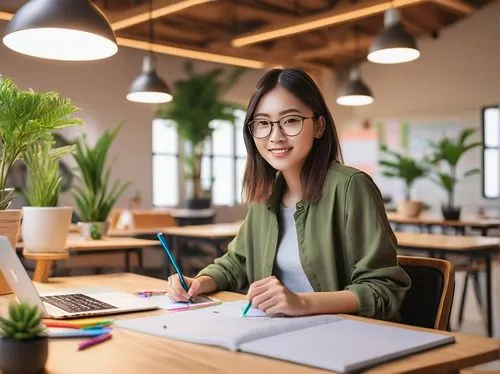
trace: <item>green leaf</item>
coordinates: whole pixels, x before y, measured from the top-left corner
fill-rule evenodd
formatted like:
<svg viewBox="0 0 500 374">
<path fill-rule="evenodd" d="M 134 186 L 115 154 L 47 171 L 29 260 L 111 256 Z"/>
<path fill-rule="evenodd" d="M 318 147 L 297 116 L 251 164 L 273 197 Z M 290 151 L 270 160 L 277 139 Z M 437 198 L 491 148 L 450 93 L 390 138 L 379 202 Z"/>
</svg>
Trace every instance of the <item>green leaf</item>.
<svg viewBox="0 0 500 374">
<path fill-rule="evenodd" d="M 127 189 L 131 182 L 117 181 L 109 191 L 109 181 L 111 170 L 107 165 L 107 158 L 110 147 L 124 123 L 120 122 L 113 130 L 104 132 L 93 147 L 88 144 L 84 135 L 79 138 L 76 144 L 76 150 L 73 155 L 78 167 L 77 168 L 76 182 L 72 191 L 81 219 L 86 222 L 102 222 L 106 220 L 111 210 L 119 196 Z"/>
<path fill-rule="evenodd" d="M 44 143 L 49 135 L 55 130 L 83 124 L 82 120 L 71 116 L 80 109 L 72 105 L 70 99 L 62 98 L 55 92 L 36 92 L 32 90 L 20 90 L 11 79 L 0 79 L 0 138 L 3 145 L 0 158 L 0 191 L 5 190 L 8 174 L 12 166 L 26 151 L 31 146 L 39 142 Z M 6 209 L 12 200 L 13 194 L 5 195 L 0 196 L 0 209 Z"/>
<path fill-rule="evenodd" d="M 392 160 L 383 159 L 379 160 L 379 164 L 382 168 L 381 172 L 384 176 L 403 180 L 406 186 L 406 191 L 409 191 L 411 186 L 416 180 L 425 176 L 428 171 L 428 166 L 423 162 L 419 162 L 413 158 L 390 150 L 385 145 L 380 147 L 381 153 L 386 156 L 390 156 Z"/>
</svg>

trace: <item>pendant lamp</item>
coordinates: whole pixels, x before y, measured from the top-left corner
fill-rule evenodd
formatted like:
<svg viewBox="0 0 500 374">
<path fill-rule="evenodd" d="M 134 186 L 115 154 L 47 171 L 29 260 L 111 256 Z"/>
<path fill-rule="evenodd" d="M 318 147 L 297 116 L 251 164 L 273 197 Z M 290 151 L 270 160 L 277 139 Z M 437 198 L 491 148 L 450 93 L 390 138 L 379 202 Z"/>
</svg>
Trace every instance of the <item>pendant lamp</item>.
<svg viewBox="0 0 500 374">
<path fill-rule="evenodd" d="M 374 99 L 372 93 L 370 89 L 361 78 L 360 73 L 358 67 L 353 67 L 350 72 L 348 81 L 340 87 L 339 91 L 339 95 L 336 100 L 337 104 L 347 106 L 358 106 L 367 105 L 373 103 Z"/>
<path fill-rule="evenodd" d="M 173 98 L 170 90 L 167 84 L 158 75 L 156 71 L 156 57 L 151 49 L 143 60 L 142 72 L 132 83 L 129 89 L 129 92 L 126 97 L 129 101 L 141 103 L 163 103 L 170 102 Z M 149 23 L 150 45 L 153 43 L 154 35 L 152 13 L 152 0 L 150 0 L 149 3 L 150 7 L 149 11 L 150 15 Z"/>
<path fill-rule="evenodd" d="M 87 61 L 107 58 L 115 54 L 118 49 L 115 35 L 109 23 L 103 13 L 89 0 L 30 0 L 18 10 L 8 24 L 4 33 L 3 42 L 8 48 L 20 53 L 36 57 L 56 60 L 71 61 Z"/>
<path fill-rule="evenodd" d="M 400 10 L 395 8 L 391 8 L 385 11 L 384 18 L 384 28 L 371 44 L 367 58 L 371 62 L 383 64 L 394 64 L 408 62 L 415 60 L 420 56 L 420 52 L 417 46 L 416 40 L 404 28 L 400 22 Z"/>
</svg>

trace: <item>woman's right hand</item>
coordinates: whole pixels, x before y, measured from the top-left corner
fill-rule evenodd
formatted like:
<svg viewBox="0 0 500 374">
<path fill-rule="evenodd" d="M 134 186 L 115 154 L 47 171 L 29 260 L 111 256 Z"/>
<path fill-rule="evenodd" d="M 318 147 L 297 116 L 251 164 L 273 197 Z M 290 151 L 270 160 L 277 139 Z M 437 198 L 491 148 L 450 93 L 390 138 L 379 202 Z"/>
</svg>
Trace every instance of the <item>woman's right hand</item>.
<svg viewBox="0 0 500 374">
<path fill-rule="evenodd" d="M 167 293 L 170 299 L 175 302 L 186 302 L 190 299 L 198 295 L 200 288 L 201 282 L 197 279 L 184 276 L 183 277 L 186 283 L 189 288 L 188 293 L 184 290 L 177 274 L 172 274 L 174 275 L 169 276 L 167 282 Z"/>
</svg>

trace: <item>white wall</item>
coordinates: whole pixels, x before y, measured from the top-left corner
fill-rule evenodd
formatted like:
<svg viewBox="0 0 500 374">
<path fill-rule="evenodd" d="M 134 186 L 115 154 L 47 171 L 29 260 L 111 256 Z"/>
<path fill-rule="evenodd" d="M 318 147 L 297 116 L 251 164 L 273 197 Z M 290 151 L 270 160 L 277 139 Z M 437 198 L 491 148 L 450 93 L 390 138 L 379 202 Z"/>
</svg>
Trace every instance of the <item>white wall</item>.
<svg viewBox="0 0 500 374">
<path fill-rule="evenodd" d="M 362 67 L 362 75 L 373 91 L 376 100 L 372 105 L 356 108 L 351 119 L 347 123 L 343 123 L 343 127 L 356 126 L 367 117 L 374 123 L 380 120 L 394 119 L 411 122 L 432 121 L 444 123 L 457 122 L 467 124 L 472 127 L 481 128 L 480 110 L 484 105 L 500 104 L 500 44 L 499 21 L 499 3 L 495 2 L 481 9 L 468 18 L 441 31 L 437 41 L 427 37 L 418 40 L 422 55 L 420 59 L 410 63 L 394 65 L 380 65 L 367 62 Z M 474 211 L 478 205 L 500 205 L 499 201 L 486 201 L 481 198 L 480 176 L 474 176 L 457 186 L 457 201 Z M 443 202 L 445 196 L 441 189 L 429 182 L 420 182 L 416 187 L 416 194 L 428 202 L 435 204 Z M 477 148 L 464 158 L 461 170 L 471 167 L 481 167 L 481 151 Z M 480 139 L 479 132 L 476 139 Z"/>
</svg>

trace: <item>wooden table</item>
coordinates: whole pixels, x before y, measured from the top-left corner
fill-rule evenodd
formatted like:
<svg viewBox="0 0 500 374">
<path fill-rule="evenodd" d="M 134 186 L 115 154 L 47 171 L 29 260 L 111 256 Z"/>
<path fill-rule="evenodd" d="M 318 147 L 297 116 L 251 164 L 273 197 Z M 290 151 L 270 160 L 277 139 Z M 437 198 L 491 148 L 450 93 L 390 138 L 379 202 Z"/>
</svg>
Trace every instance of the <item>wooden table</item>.
<svg viewBox="0 0 500 374">
<path fill-rule="evenodd" d="M 130 251 L 134 251 L 139 250 L 145 247 L 158 246 L 159 242 L 155 240 L 149 240 L 133 238 L 112 238 L 108 237 L 98 240 L 84 240 L 81 236 L 70 234 L 67 241 L 67 252 L 59 253 L 37 253 L 29 252 L 29 249 L 23 249 L 23 256 L 36 261 L 35 271 L 33 277 L 33 281 L 46 282 L 50 275 L 51 268 L 54 261 L 66 259 L 71 255 L 87 255 L 92 254 L 115 253 L 119 251 L 125 252 L 125 263 L 126 271 L 130 271 Z M 17 248 L 23 248 L 22 243 L 18 243 Z"/>
<path fill-rule="evenodd" d="M 471 216 L 469 217 L 463 217 L 459 220 L 445 220 L 440 216 L 433 214 L 424 213 L 416 217 L 410 217 L 402 216 L 394 212 L 387 212 L 387 216 L 389 221 L 396 224 L 404 224 L 415 225 L 421 228 L 426 228 L 429 233 L 433 226 L 448 227 L 461 229 L 464 233 L 465 228 L 469 227 L 472 229 L 476 229 L 480 230 L 482 236 L 487 236 L 490 229 L 500 227 L 500 219 L 484 219 Z"/>
<path fill-rule="evenodd" d="M 500 250 L 500 238 L 487 237 L 481 236 L 461 236 L 399 232 L 395 232 L 398 242 L 399 248 L 415 251 L 421 251 L 426 253 L 432 257 L 439 257 L 444 258 L 446 254 L 456 254 L 466 256 L 472 258 L 479 258 L 483 259 L 485 263 L 486 285 L 486 302 L 487 328 L 488 336 L 492 337 L 493 327 L 492 277 L 491 273 L 492 269 L 492 255 Z"/>
<path fill-rule="evenodd" d="M 486 308 L 488 337 L 493 335 L 492 285 L 491 267 L 492 255 L 500 249 L 500 238 L 495 238 L 480 236 L 444 235 L 434 234 L 399 232 L 395 232 L 399 248 L 425 252 L 432 257 L 438 256 L 442 257 L 446 254 L 458 254 L 473 258 L 483 258 L 486 266 Z M 179 265 L 181 263 L 182 253 L 180 244 L 181 240 L 196 239 L 203 239 L 213 244 L 221 251 L 222 244 L 227 243 L 236 236 L 243 221 L 239 221 L 231 224 L 219 224 L 170 227 L 163 229 L 170 247 Z M 173 272 L 171 265 L 166 263 L 165 267 L 171 275 Z"/>
<path fill-rule="evenodd" d="M 49 354 L 46 370 L 47 374 L 116 373 L 168 373 L 172 374 L 185 373 L 238 373 L 247 374 L 266 373 L 309 374 L 330 372 L 292 363 L 239 352 L 235 353 L 221 348 L 171 340 L 118 328 L 114 328 L 112 340 L 78 353 L 76 346 L 82 339 L 52 339 L 49 343 Z M 500 345 L 498 341 L 489 338 L 459 333 L 449 333 L 456 338 L 456 343 L 416 354 L 374 367 L 366 373 L 388 373 L 403 372 L 408 373 L 425 372 L 430 373 L 455 371 L 464 368 L 500 359 Z M 84 287 L 108 287 L 132 293 L 141 290 L 165 287 L 165 281 L 133 274 L 109 274 L 93 276 L 54 278 L 48 283 L 35 283 L 36 288 L 41 291 L 51 291 Z M 367 322 L 404 327 L 414 330 L 427 331 L 431 330 L 345 315 L 340 315 L 344 318 L 352 318 Z M 117 315 L 113 319 L 136 318 L 165 313 L 165 310 Z M 242 295 L 224 292 L 213 295 L 224 300 L 242 299 Z M 0 312 L 5 313 L 9 301 L 13 299 L 13 295 L 0 296 Z"/>
</svg>

